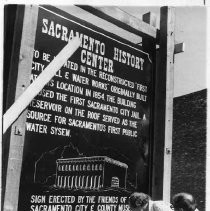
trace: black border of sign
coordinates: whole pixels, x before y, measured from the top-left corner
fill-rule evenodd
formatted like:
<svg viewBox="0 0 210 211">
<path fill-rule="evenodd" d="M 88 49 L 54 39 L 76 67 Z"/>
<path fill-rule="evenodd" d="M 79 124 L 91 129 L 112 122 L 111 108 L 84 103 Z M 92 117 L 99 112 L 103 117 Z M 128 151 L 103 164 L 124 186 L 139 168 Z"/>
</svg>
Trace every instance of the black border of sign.
<svg viewBox="0 0 210 211">
<path fill-rule="evenodd" d="M 152 90 L 151 102 L 150 107 L 150 111 L 151 113 L 149 121 L 150 121 L 150 128 L 149 126 L 150 133 L 150 137 L 149 144 L 150 142 L 149 151 L 150 155 L 149 156 L 149 166 L 150 164 L 149 171 L 149 184 L 148 191 L 151 192 L 152 184 L 152 171 L 153 143 L 154 140 L 153 137 L 154 120 L 153 121 L 154 115 L 154 108 L 155 88 L 155 75 L 156 69 L 155 62 L 152 62 L 151 86 Z M 44 8 L 47 8 L 52 10 L 57 11 L 63 15 L 67 16 L 72 17 L 80 22 L 82 22 L 90 26 L 94 29 L 103 32 L 105 32 L 111 36 L 124 41 L 126 43 L 136 48 L 138 47 L 138 49 L 142 51 L 143 47 L 134 44 L 112 33 L 102 29 L 90 23 L 80 19 L 64 11 L 53 6 L 47 6 L 45 4 Z M 150 54 L 153 61 L 155 61 L 155 45 L 156 39 L 152 38 L 148 35 L 148 43 L 151 42 L 151 45 L 154 45 L 154 54 L 152 55 Z M 19 58 L 19 52 L 16 52 L 16 49 L 13 49 L 13 55 L 17 58 Z M 18 68 L 15 68 L 13 63 L 12 65 L 11 63 L 10 74 L 12 69 L 16 72 L 18 71 Z M 9 98 L 9 91 L 7 94 L 7 100 L 14 101 L 14 99 Z M 15 36 L 21 36 L 21 34 L 16 31 L 14 33 Z M 10 84 L 14 84 L 14 78 L 13 80 L 9 80 Z M 18 20 L 21 21 L 15 24 L 22 24 L 22 20 Z M 147 42 L 147 40 L 143 42 Z M 128 31 L 127 29 L 124 30 Z M 148 50 L 151 51 L 151 49 Z M 8 132 L 9 134 L 9 129 Z"/>
</svg>

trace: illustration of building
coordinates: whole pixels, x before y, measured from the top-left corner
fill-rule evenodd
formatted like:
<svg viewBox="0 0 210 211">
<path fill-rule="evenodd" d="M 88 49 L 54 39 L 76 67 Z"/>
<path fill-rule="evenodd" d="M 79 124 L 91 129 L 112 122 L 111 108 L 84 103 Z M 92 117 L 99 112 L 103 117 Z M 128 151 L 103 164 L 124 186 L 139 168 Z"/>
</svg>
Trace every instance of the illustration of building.
<svg viewBox="0 0 210 211">
<path fill-rule="evenodd" d="M 115 187 L 126 188 L 127 168 L 128 168 L 127 164 L 121 162 L 110 158 L 106 156 L 94 156 L 92 157 L 82 157 L 76 158 L 58 159 L 56 162 L 57 169 L 56 170 L 56 186 L 60 188 L 64 188 L 75 189 L 75 188 L 82 189 L 97 189 L 111 187 Z"/>
</svg>

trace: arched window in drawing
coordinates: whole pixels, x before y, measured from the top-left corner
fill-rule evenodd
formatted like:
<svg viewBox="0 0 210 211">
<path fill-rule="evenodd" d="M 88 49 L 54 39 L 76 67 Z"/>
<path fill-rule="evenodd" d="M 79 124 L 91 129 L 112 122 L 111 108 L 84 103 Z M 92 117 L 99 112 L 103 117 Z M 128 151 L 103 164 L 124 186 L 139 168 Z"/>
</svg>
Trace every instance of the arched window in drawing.
<svg viewBox="0 0 210 211">
<path fill-rule="evenodd" d="M 71 181 L 71 188 L 75 187 L 74 186 L 74 176 L 72 176 Z"/>
<path fill-rule="evenodd" d="M 98 186 L 97 184 L 98 188 L 102 187 L 101 180 L 101 174 L 98 178 Z"/>
<path fill-rule="evenodd" d="M 83 174 L 81 181 L 81 187 L 84 188 L 84 182 L 85 176 Z"/>
<path fill-rule="evenodd" d="M 57 183 L 56 183 L 59 188 L 60 182 L 60 176 L 58 176 L 57 179 Z"/>
<path fill-rule="evenodd" d="M 99 166 L 99 170 L 102 171 L 103 169 L 103 167 L 101 163 Z"/>
<path fill-rule="evenodd" d="M 70 188 L 71 184 L 71 176 L 68 176 L 68 188 Z"/>
<path fill-rule="evenodd" d="M 97 172 L 98 168 L 98 164 L 95 164 L 95 169 Z"/>
<path fill-rule="evenodd" d="M 83 164 L 83 171 L 86 171 L 86 164 Z"/>
<path fill-rule="evenodd" d="M 75 176 L 75 182 L 74 187 L 77 188 L 78 186 L 78 176 Z"/>
</svg>

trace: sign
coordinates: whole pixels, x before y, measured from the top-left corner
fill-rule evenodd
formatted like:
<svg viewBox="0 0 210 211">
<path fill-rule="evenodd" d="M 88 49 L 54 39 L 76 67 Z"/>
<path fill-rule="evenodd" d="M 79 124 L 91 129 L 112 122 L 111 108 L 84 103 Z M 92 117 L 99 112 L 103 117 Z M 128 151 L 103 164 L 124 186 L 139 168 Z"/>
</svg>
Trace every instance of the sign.
<svg viewBox="0 0 210 211">
<path fill-rule="evenodd" d="M 151 118 L 153 94 L 152 89 L 152 71 L 153 65 L 149 54 L 143 51 L 141 47 L 79 19 L 54 7 L 40 6 L 30 81 L 32 83 L 65 45 L 75 36 L 80 36 L 81 44 L 79 48 L 31 103 L 28 108 L 24 151 L 19 194 L 19 210 L 44 211 L 58 210 L 73 211 L 103 211 L 107 210 L 114 211 L 128 211 L 127 196 L 135 190 L 149 192 L 149 157 Z"/>
</svg>

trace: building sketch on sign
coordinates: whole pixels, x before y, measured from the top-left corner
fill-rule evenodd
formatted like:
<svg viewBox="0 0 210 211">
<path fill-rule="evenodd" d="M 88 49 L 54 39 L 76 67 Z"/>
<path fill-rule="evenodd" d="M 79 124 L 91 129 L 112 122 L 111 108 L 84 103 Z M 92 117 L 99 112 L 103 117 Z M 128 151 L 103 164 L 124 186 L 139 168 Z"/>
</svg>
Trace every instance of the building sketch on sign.
<svg viewBox="0 0 210 211">
<path fill-rule="evenodd" d="M 80 189 L 98 189 L 110 187 L 121 188 L 126 188 L 127 165 L 121 162 L 112 159 L 105 156 L 95 156 L 93 157 L 84 157 L 64 159 L 59 159 L 56 161 L 57 165 L 56 174 L 56 182 L 55 186 L 59 188 Z"/>
</svg>

